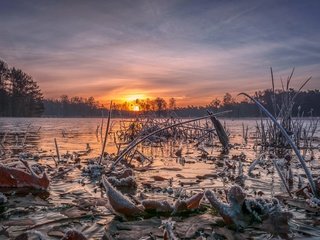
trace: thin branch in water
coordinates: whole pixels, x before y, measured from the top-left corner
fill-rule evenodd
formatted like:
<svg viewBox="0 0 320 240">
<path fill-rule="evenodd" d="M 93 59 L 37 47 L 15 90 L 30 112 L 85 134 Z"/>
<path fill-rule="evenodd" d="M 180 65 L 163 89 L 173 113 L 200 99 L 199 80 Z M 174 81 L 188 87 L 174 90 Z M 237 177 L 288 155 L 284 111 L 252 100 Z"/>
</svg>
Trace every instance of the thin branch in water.
<svg viewBox="0 0 320 240">
<path fill-rule="evenodd" d="M 275 89 L 274 80 L 273 70 L 271 66 L 270 68 L 271 74 L 272 86 L 272 90 L 274 94 Z"/>
<path fill-rule="evenodd" d="M 283 127 L 265 107 L 257 100 L 245 93 L 241 93 L 238 95 L 243 95 L 249 98 L 256 103 L 256 104 L 274 123 L 280 130 L 283 135 L 294 151 L 298 158 L 304 170 L 310 185 L 310 187 L 314 195 L 314 196 L 318 197 L 318 193 L 311 173 L 308 167 L 305 162 L 305 161 L 300 152 L 290 137 L 287 132 Z"/>
<path fill-rule="evenodd" d="M 152 136 L 158 133 L 171 128 L 181 125 L 204 119 L 209 118 L 213 117 L 211 116 L 216 116 L 221 115 L 232 111 L 229 110 L 227 111 L 225 111 L 217 113 L 211 115 L 207 115 L 202 117 L 199 117 L 194 119 L 188 120 L 181 122 L 176 123 L 162 128 L 156 130 L 145 136 L 140 139 L 138 137 L 129 144 L 115 159 L 111 167 L 111 170 L 113 170 L 116 165 L 121 161 L 123 157 L 139 144 L 147 139 Z"/>
<path fill-rule="evenodd" d="M 110 123 L 112 108 L 112 101 L 111 101 L 109 110 L 108 115 L 107 126 L 104 139 L 102 150 L 99 161 L 100 162 L 98 162 L 100 166 L 103 158 L 104 153 L 107 140 L 107 139 L 109 132 Z"/>
<path fill-rule="evenodd" d="M 101 143 L 103 139 L 103 132 L 104 118 L 103 110 L 101 110 L 102 119 L 101 120 L 101 124 L 100 131 Z"/>
<path fill-rule="evenodd" d="M 276 103 L 275 88 L 274 79 L 273 70 L 271 66 L 270 70 L 271 72 L 272 88 L 272 103 L 274 114 L 275 116 L 276 114 Z"/>
<path fill-rule="evenodd" d="M 211 120 L 213 124 L 219 139 L 219 140 L 223 147 L 225 151 L 228 151 L 229 145 L 229 139 L 224 127 L 223 127 L 221 123 L 213 114 L 213 113 L 207 110 L 207 111 L 210 116 L 210 120 Z"/>
<path fill-rule="evenodd" d="M 59 163 L 61 159 L 60 156 L 58 145 L 55 137 L 54 140 L 56 151 L 57 156 L 58 160 Z"/>
<path fill-rule="evenodd" d="M 298 95 L 304 86 L 310 81 L 312 77 L 309 77 L 302 85 L 297 92 L 293 97 L 292 100 L 294 100 Z"/>
<path fill-rule="evenodd" d="M 287 79 L 287 84 L 286 89 L 289 90 L 289 86 L 293 75 L 295 70 L 295 68 L 293 68 L 291 73 L 289 77 Z"/>
<path fill-rule="evenodd" d="M 279 176 L 283 183 L 290 197 L 293 198 L 292 194 L 291 193 L 284 177 L 283 174 L 282 174 L 280 169 L 278 165 L 277 164 L 276 160 L 273 159 L 272 161 L 277 171 Z"/>
</svg>

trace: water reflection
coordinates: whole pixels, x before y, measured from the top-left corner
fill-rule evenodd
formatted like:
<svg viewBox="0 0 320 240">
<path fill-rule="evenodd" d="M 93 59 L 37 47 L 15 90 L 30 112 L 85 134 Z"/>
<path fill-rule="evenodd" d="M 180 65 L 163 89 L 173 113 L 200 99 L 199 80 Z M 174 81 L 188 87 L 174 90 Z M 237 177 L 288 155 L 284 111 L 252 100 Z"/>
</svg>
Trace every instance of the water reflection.
<svg viewBox="0 0 320 240">
<path fill-rule="evenodd" d="M 260 153 L 253 147 L 255 140 L 253 136 L 255 130 L 256 120 L 252 119 L 246 120 L 225 120 L 227 128 L 231 136 L 230 141 L 234 146 L 228 154 L 222 153 L 220 148 L 215 146 L 207 149 L 211 158 L 202 158 L 201 153 L 190 143 L 183 143 L 181 147 L 172 143 L 143 145 L 138 146 L 137 150 L 146 156 L 153 158 L 153 163 L 147 171 L 136 171 L 136 178 L 139 185 L 138 192 L 152 195 L 156 199 L 169 199 L 173 197 L 167 194 L 169 187 L 176 190 L 183 188 L 193 192 L 198 192 L 203 189 L 213 188 L 222 189 L 230 184 L 225 176 L 216 174 L 224 169 L 218 164 L 226 160 L 233 160 L 233 156 L 239 156 L 244 152 L 246 159 L 245 171 L 247 171 L 248 163 L 252 162 Z M 101 138 L 101 119 L 91 119 L 75 118 L 69 119 L 37 118 L 0 118 L 0 140 L 7 151 L 11 151 L 13 159 L 22 149 L 38 154 L 38 159 L 33 159 L 52 170 L 56 167 L 53 158 L 56 154 L 54 138 L 56 138 L 61 155 L 74 152 L 86 151 L 89 144 L 91 150 L 89 154 L 82 157 L 80 162 L 83 168 L 88 159 L 99 156 L 102 146 Z M 46 233 L 52 230 L 61 231 L 60 220 L 70 217 L 72 213 L 75 218 L 79 212 L 65 212 L 64 208 L 72 206 L 86 206 L 86 212 L 92 211 L 91 201 L 98 199 L 104 199 L 104 193 L 99 189 L 98 182 L 94 182 L 82 176 L 81 169 L 76 168 L 61 179 L 53 179 L 48 193 L 34 193 L 30 195 L 28 191 L 11 192 L 9 198 L 10 206 L 24 208 L 25 212 L 21 219 L 31 219 L 30 226 L 41 224 L 37 229 Z M 261 169 L 255 173 L 261 176 L 257 178 L 247 178 L 246 187 L 250 195 L 261 190 L 267 197 L 284 191 L 277 174 Z M 103 205 L 96 208 L 94 221 L 83 221 L 77 225 L 70 221 L 67 226 L 76 226 L 89 233 L 92 238 L 101 237 L 104 232 L 104 227 L 98 222 L 110 222 L 110 217 L 105 215 L 110 211 Z M 120 119 L 114 119 L 106 148 L 107 153 L 116 153 L 118 149 L 113 142 L 122 123 Z M 5 216 L 1 216 L 1 221 L 17 221 L 17 216 L 9 209 Z M 26 229 L 13 224 L 9 227 L 14 237 Z M 248 144 L 246 144 L 242 136 L 242 123 L 249 128 Z M 183 164 L 174 153 L 182 147 Z M 306 221 L 306 217 L 297 212 L 295 221 Z M 319 150 L 313 151 L 314 159 L 319 160 Z M 316 139 L 320 137 L 319 128 L 315 135 Z M 139 161 L 131 163 L 139 168 Z M 318 166 L 318 162 L 310 162 L 311 165 Z M 164 180 L 160 181 L 156 180 L 160 175 Z M 3 162 L 9 160 L 2 157 Z M 297 174 L 301 174 L 301 170 L 297 170 Z M 49 224 L 48 221 L 58 221 Z M 311 156 L 308 151 L 306 157 Z M 53 236 L 48 239 L 57 239 Z M 117 138 L 117 143 L 121 142 Z M 260 236 L 264 236 L 262 232 Z"/>
</svg>

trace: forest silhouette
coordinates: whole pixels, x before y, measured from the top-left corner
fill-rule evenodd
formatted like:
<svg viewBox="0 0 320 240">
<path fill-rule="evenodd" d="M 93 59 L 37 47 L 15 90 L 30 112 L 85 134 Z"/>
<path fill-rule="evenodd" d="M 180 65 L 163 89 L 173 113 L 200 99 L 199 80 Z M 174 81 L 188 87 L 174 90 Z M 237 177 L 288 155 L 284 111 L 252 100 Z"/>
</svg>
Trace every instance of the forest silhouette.
<svg viewBox="0 0 320 240">
<path fill-rule="evenodd" d="M 14 67 L 10 68 L 5 61 L 0 60 L 0 116 L 5 117 L 100 117 L 106 114 L 106 107 L 94 99 L 94 97 L 85 98 L 77 96 L 71 97 L 64 95 L 57 99 L 44 99 L 43 95 L 36 81 L 29 75 L 21 70 Z M 188 117 L 203 116 L 208 109 L 215 111 L 220 111 L 231 110 L 225 117 L 259 117 L 260 113 L 254 103 L 247 99 L 239 100 L 227 92 L 222 99 L 214 98 L 211 102 L 204 106 L 196 106 L 190 105 L 182 107 L 177 107 L 178 104 L 176 98 L 165 99 L 161 97 L 141 99 L 137 99 L 131 102 L 113 103 L 112 107 L 113 113 L 113 117 L 135 117 L 138 115 L 152 115 L 156 117 Z M 268 89 L 254 93 L 254 97 L 258 100 L 270 111 L 274 111 L 271 98 L 275 97 L 276 102 L 281 102 L 287 92 L 292 96 L 296 95 L 293 111 L 293 116 L 302 116 L 306 117 L 315 116 L 320 116 L 320 110 L 319 106 L 320 98 L 320 94 L 319 89 L 303 91 L 299 92 L 291 88 L 276 90 L 274 95 L 272 89 Z M 132 111 L 136 107 L 140 111 Z"/>
</svg>

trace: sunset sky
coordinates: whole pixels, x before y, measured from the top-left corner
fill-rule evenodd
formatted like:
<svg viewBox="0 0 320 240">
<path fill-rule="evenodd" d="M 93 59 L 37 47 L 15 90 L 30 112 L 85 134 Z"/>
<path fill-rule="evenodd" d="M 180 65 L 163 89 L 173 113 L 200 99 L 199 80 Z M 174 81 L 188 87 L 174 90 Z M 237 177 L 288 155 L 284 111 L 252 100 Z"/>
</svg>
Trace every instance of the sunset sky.
<svg viewBox="0 0 320 240">
<path fill-rule="evenodd" d="M 270 87 L 270 66 L 273 66 L 277 81 L 281 77 L 285 79 L 290 72 L 292 67 L 296 67 L 296 74 L 292 85 L 296 87 L 309 76 L 313 77 L 307 88 L 320 89 L 320 1 L 257 0 L 245 1 L 195 1 L 153 0 L 141 1 L 76 0 L 34 1 L 10 1 L 0 0 L 0 57 L 10 65 L 18 67 L 33 76 L 47 98 L 56 98 L 63 94 L 83 96 L 93 96 L 100 101 L 119 100 L 160 96 L 165 98 L 174 97 L 179 105 L 195 104 L 207 104 L 215 97 L 220 97 L 226 92 L 236 94 L 242 91 L 250 93 Z M 280 88 L 280 80 L 276 84 Z"/>
</svg>

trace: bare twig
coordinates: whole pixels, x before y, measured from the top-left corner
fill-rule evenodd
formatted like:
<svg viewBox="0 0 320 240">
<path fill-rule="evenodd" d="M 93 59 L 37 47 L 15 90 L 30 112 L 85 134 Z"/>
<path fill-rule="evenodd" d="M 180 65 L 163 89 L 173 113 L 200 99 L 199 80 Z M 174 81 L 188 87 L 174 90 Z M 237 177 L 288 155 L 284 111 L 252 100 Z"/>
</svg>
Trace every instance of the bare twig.
<svg viewBox="0 0 320 240">
<path fill-rule="evenodd" d="M 98 162 L 100 166 L 104 155 L 104 153 L 106 144 L 108 135 L 109 133 L 110 122 L 112 109 L 112 101 L 111 101 L 109 110 L 108 115 L 107 125 L 105 135 L 102 149 L 99 161 L 100 162 Z"/>
<path fill-rule="evenodd" d="M 288 193 L 291 198 L 293 197 L 291 193 L 284 177 L 283 174 L 282 174 L 280 169 L 278 165 L 277 166 L 277 161 L 273 159 L 272 161 L 277 171 L 279 176 L 283 183 Z"/>
<path fill-rule="evenodd" d="M 59 163 L 61 159 L 60 156 L 58 145 L 55 137 L 54 140 L 56 151 L 57 156 L 58 160 Z"/>
<path fill-rule="evenodd" d="M 243 95 L 249 98 L 256 103 L 257 106 L 267 115 L 280 130 L 283 135 L 294 151 L 298 158 L 304 170 L 310 185 L 312 191 L 315 196 L 318 196 L 318 194 L 317 190 L 315 186 L 315 183 L 312 177 L 312 175 L 309 169 L 306 164 L 304 159 L 300 153 L 300 152 L 290 137 L 287 132 L 278 122 L 270 112 L 257 100 L 245 93 L 241 93 L 238 95 Z"/>
<path fill-rule="evenodd" d="M 126 147 L 115 159 L 111 167 L 111 170 L 113 170 L 116 165 L 121 161 L 124 156 L 128 153 L 135 147 L 139 144 L 147 139 L 152 136 L 158 133 L 171 128 L 181 125 L 189 123 L 203 119 L 209 118 L 213 116 L 216 116 L 221 115 L 226 113 L 231 112 L 230 109 L 229 111 L 225 111 L 217 113 L 210 115 L 208 115 L 201 117 L 189 120 L 183 122 L 179 122 L 162 128 L 156 130 L 139 139 L 139 137 L 132 141 L 133 142 Z"/>
</svg>

